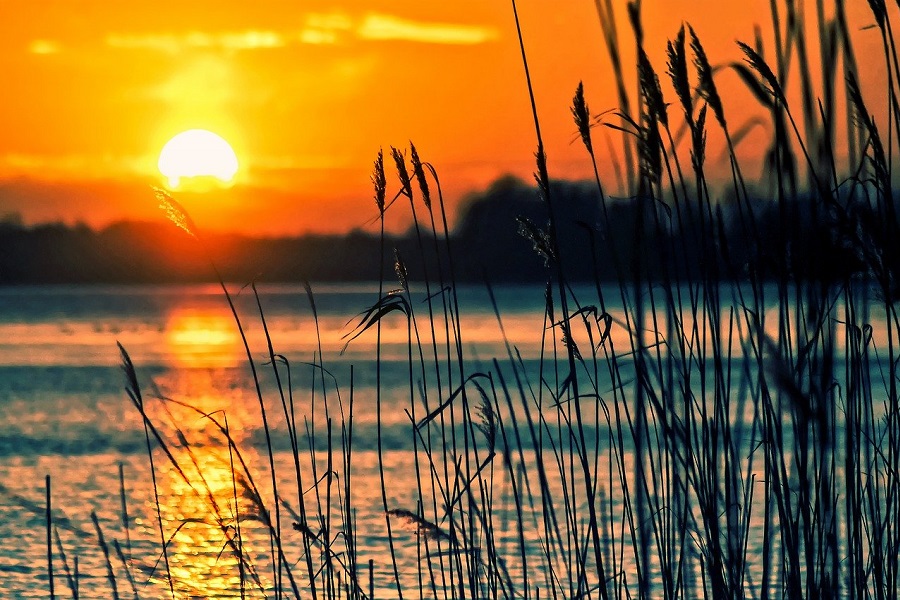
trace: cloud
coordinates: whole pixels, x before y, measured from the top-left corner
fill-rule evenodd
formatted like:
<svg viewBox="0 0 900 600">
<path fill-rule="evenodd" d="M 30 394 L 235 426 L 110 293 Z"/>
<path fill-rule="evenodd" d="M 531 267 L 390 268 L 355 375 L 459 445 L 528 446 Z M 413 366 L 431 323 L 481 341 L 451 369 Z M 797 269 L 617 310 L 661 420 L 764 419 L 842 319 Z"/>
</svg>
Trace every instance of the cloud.
<svg viewBox="0 0 900 600">
<path fill-rule="evenodd" d="M 38 55 L 47 55 L 59 53 L 61 49 L 60 45 L 57 41 L 44 39 L 36 39 L 31 41 L 28 47 L 29 52 Z"/>
<path fill-rule="evenodd" d="M 246 31 L 209 33 L 197 31 L 180 34 L 167 33 L 151 34 L 110 34 L 106 39 L 107 46 L 116 48 L 153 50 L 173 54 L 189 49 L 243 50 L 280 48 L 287 45 L 287 41 L 279 32 L 264 30 L 248 30 Z"/>
<path fill-rule="evenodd" d="M 493 28 L 471 25 L 415 21 L 389 15 L 379 14 L 369 14 L 358 27 L 357 34 L 360 38 L 370 40 L 399 40 L 435 44 L 456 44 L 469 45 L 485 43 L 498 37 L 497 31 Z"/>
<path fill-rule="evenodd" d="M 350 16 L 345 13 L 311 13 L 307 15 L 306 22 L 307 27 L 332 31 L 337 31 L 341 30 L 345 31 L 353 29 L 353 21 Z"/>
<path fill-rule="evenodd" d="M 298 44 L 322 45 L 340 43 L 348 38 L 369 41 L 402 41 L 433 44 L 468 45 L 485 43 L 498 38 L 498 32 L 494 28 L 475 25 L 418 21 L 387 14 L 370 13 L 356 20 L 346 13 L 309 13 L 301 29 L 293 31 L 256 30 L 216 32 L 191 31 L 184 33 L 111 34 L 106 37 L 106 44 L 112 48 L 149 50 L 171 54 L 176 54 L 193 49 L 205 49 L 231 51 L 281 48 Z M 50 42 L 37 39 L 32 45 L 32 52 L 43 53 L 59 49 Z"/>
<path fill-rule="evenodd" d="M 302 31 L 299 38 L 301 43 L 314 45 L 333 44 L 337 43 L 339 40 L 337 32 L 313 28 L 307 28 Z"/>
<path fill-rule="evenodd" d="M 339 42 L 342 35 L 351 30 L 354 25 L 350 16 L 344 13 L 309 13 L 306 18 L 305 26 L 299 34 L 299 42 L 306 44 L 334 44 Z"/>
</svg>

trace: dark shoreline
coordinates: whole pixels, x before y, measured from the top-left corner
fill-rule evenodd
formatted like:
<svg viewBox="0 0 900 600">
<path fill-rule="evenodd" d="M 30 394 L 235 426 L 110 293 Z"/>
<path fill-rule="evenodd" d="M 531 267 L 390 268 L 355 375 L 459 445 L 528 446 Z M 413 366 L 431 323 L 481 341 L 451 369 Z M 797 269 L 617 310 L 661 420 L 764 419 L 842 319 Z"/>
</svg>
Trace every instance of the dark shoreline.
<svg viewBox="0 0 900 600">
<path fill-rule="evenodd" d="M 420 234 L 413 228 L 401 235 L 386 235 L 383 246 L 378 233 L 355 230 L 343 235 L 311 234 L 297 237 L 265 238 L 232 233 L 204 235 L 203 246 L 161 217 L 159 222 L 119 222 L 100 230 L 57 223 L 25 226 L 12 217 L 0 222 L 0 285 L 53 284 L 205 283 L 217 281 L 207 255 L 227 281 L 276 283 L 372 281 L 394 270 L 398 255 L 413 281 L 442 278 L 459 282 L 533 283 L 547 281 L 545 231 L 549 213 L 534 187 L 507 176 L 466 201 L 447 243 L 438 224 L 436 238 L 425 216 L 420 215 Z M 711 230 L 682 207 L 668 203 L 624 199 L 610 200 L 604 211 L 593 183 L 555 181 L 554 192 L 565 212 L 557 217 L 560 251 L 567 278 L 572 281 L 618 281 L 636 270 L 653 281 L 676 276 L 678 281 L 778 279 L 787 273 L 799 279 L 838 282 L 864 274 L 862 255 L 847 233 L 859 224 L 829 215 L 812 216 L 813 199 L 798 197 L 785 221 L 783 208 L 768 200 L 755 200 L 753 229 L 759 233 L 756 244 L 748 247 L 740 215 L 733 204 L 723 201 L 713 217 L 716 235 L 704 237 L 693 232 Z M 848 215 L 864 223 L 867 215 Z"/>
</svg>

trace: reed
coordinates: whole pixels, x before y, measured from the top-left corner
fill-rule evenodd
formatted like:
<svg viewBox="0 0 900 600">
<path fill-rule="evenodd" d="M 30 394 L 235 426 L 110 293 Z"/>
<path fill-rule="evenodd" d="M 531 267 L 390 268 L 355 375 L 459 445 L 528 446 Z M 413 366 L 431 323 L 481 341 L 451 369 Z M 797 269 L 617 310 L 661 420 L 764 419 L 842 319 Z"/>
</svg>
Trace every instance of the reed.
<svg viewBox="0 0 900 600">
<path fill-rule="evenodd" d="M 222 415 L 204 413 L 175 399 L 161 399 L 163 406 L 182 406 L 212 425 L 227 456 L 232 481 L 227 506 L 213 496 L 191 443 L 179 428 L 166 435 L 147 408 L 130 355 L 121 349 L 128 392 L 145 428 L 162 560 L 171 597 L 178 591 L 167 547 L 183 526 L 165 522 L 155 474 L 163 461 L 199 497 L 236 568 L 239 596 L 370 599 L 374 597 L 463 598 L 897 598 L 900 572 L 900 406 L 897 385 L 899 225 L 892 185 L 900 128 L 899 75 L 891 24 L 897 19 L 883 2 L 869 2 L 883 47 L 887 85 L 876 111 L 857 83 L 855 55 L 843 2 L 815 1 L 815 24 L 806 22 L 801 2 L 771 0 L 773 48 L 759 39 L 738 45 L 745 62 L 717 66 L 689 24 L 667 41 L 664 87 L 645 47 L 640 1 L 627 4 L 637 58 L 630 90 L 612 2 L 596 0 L 603 36 L 613 65 L 618 106 L 613 113 L 591 114 L 586 87 L 578 83 L 570 111 L 594 173 L 600 222 L 582 227 L 592 256 L 568 256 L 559 242 L 564 223 L 573 218 L 552 185 L 526 53 L 527 36 L 512 5 L 536 136 L 535 192 L 544 201 L 547 225 L 523 219 L 520 226 L 547 267 L 539 357 L 525 358 L 504 333 L 505 314 L 492 299 L 507 355 L 483 359 L 467 351 L 450 231 L 439 177 L 415 147 L 389 150 L 396 176 L 390 182 L 379 151 L 371 180 L 383 238 L 378 295 L 355 319 L 344 348 L 374 336 L 375 439 L 384 550 L 375 560 L 363 557 L 353 471 L 359 456 L 354 369 L 346 400 L 321 351 L 303 365 L 278 353 L 278 331 L 269 331 L 264 303 L 251 283 L 274 385 L 273 398 L 266 397 L 232 294 L 219 279 L 245 346 L 265 439 L 265 473 L 259 474 Z M 415 484 L 398 494 L 385 474 L 386 376 L 383 327 L 399 325 L 406 338 L 403 391 Z M 729 98 L 716 81 L 725 67 L 736 72 L 766 117 L 771 136 L 764 158 L 766 178 L 754 188 L 738 146 L 748 126 L 726 120 Z M 633 220 L 617 224 L 598 167 L 597 125 L 621 134 Z M 387 248 L 383 218 L 386 211 L 408 210 L 418 240 L 414 257 Z M 724 141 L 730 176 L 720 191 L 709 173 L 707 139 L 712 128 Z M 121 501 L 126 551 L 113 542 L 136 598 L 141 585 L 132 578 L 128 507 Z M 197 227 L 171 196 L 159 200 L 175 224 L 197 238 Z M 288 438 L 290 493 L 276 475 L 276 441 Z M 266 576 L 254 552 L 250 521 L 260 522 L 268 549 Z M 591 261 L 596 275 L 588 287 L 570 279 L 570 261 Z M 636 250 L 623 257 L 610 231 L 627 226 Z M 293 383 L 298 367 L 315 373 L 305 403 Z M 116 581 L 99 523 L 92 514 L 114 594 Z M 73 597 L 78 597 L 78 575 L 72 577 L 57 533 L 57 546 Z M 307 285 L 307 300 L 320 335 L 315 295 Z M 53 565 L 48 479 L 48 570 Z M 613 263 L 614 280 L 600 278 L 603 262 Z M 410 576 L 405 552 L 413 553 L 419 569 Z M 410 273 L 424 273 L 423 291 L 410 282 Z M 823 75 L 812 77 L 813 54 Z M 386 273 L 390 254 L 397 282 Z M 278 414 L 284 427 L 269 423 Z"/>
<path fill-rule="evenodd" d="M 104 535 L 97 516 L 95 512 L 91 512 L 91 518 L 96 532 L 98 544 L 104 556 L 107 572 L 107 576 L 110 586 L 111 595 L 114 600 L 119 600 L 117 582 L 112 563 L 110 557 L 109 548 Z"/>
<path fill-rule="evenodd" d="M 48 474 L 45 479 L 46 505 L 46 544 L 49 591 L 51 599 L 55 599 L 55 588 L 53 562 L 52 520 L 51 479 Z"/>
</svg>

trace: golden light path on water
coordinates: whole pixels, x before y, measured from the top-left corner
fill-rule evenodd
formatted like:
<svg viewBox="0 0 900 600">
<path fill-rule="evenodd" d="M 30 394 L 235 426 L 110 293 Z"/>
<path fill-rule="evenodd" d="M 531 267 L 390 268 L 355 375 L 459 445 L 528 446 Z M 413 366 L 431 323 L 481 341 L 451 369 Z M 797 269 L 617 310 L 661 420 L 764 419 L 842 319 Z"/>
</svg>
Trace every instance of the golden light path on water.
<svg viewBox="0 0 900 600">
<path fill-rule="evenodd" d="M 216 309 L 205 307 L 201 309 L 184 308 L 173 311 L 169 316 L 165 333 L 167 346 L 177 365 L 181 367 L 236 366 L 241 359 L 242 349 L 240 337 L 231 315 L 226 308 Z"/>
<path fill-rule="evenodd" d="M 157 473 L 157 491 L 168 544 L 168 566 L 176 592 L 186 597 L 199 598 L 247 595 L 254 598 L 267 583 L 254 569 L 255 553 L 268 551 L 259 545 L 267 539 L 257 497 L 242 472 L 241 462 L 257 463 L 255 452 L 245 443 L 258 415 L 252 414 L 238 391 L 229 395 L 214 392 L 219 388 L 213 380 L 219 371 L 209 367 L 234 367 L 242 359 L 243 347 L 232 317 L 227 309 L 178 309 L 170 314 L 165 333 L 166 344 L 182 374 L 178 387 L 188 391 L 188 402 L 164 402 L 165 417 L 162 421 L 173 460 L 161 455 Z"/>
<path fill-rule="evenodd" d="M 139 366 L 141 380 L 152 379 L 144 389 L 149 415 L 171 454 L 171 459 L 153 442 L 154 471 L 168 562 L 177 598 L 261 597 L 278 587 L 288 591 L 290 583 L 275 573 L 262 504 L 276 512 L 259 404 L 239 332 L 226 303 L 202 290 L 189 294 L 180 288 L 166 295 L 172 302 L 150 326 L 143 321 L 120 328 L 119 336 L 150 337 L 136 357 L 152 351 L 159 362 Z M 275 291 L 263 296 L 264 306 L 273 306 L 267 319 L 277 350 L 291 357 L 303 482 L 295 480 L 286 424 L 259 323 L 252 320 L 253 298 L 237 295 L 254 359 L 262 379 L 280 498 L 298 508 L 298 491 L 308 492 L 307 525 L 318 535 L 324 528 L 315 520 L 319 514 L 332 515 L 331 532 L 340 530 L 343 483 L 351 471 L 337 451 L 333 466 L 325 467 L 327 434 L 321 386 L 310 386 L 309 341 L 315 339 L 311 321 L 277 307 L 292 296 Z M 381 597 L 392 597 L 393 574 L 388 553 L 375 441 L 374 377 L 371 334 L 353 342 L 354 358 L 329 359 L 328 365 L 343 382 L 344 402 L 348 401 L 348 362 L 355 361 L 354 382 L 352 495 L 357 572 L 366 584 L 368 559 L 374 560 L 374 581 Z M 417 486 L 409 420 L 401 409 L 409 405 L 404 320 L 386 321 L 382 341 L 393 350 L 382 372 L 387 409 L 382 417 L 385 445 L 384 466 L 388 509 L 415 511 L 419 494 L 433 521 L 444 526 L 442 506 L 431 502 L 431 490 Z M 153 491 L 146 458 L 134 459 L 125 479 L 138 500 L 128 508 L 140 530 L 132 565 L 137 585 L 151 597 L 169 597 Z M 85 428 L 87 441 L 119 435 L 126 450 L 139 437 L 135 411 L 121 412 L 121 392 L 118 378 L 110 393 L 116 397 L 85 419 L 84 403 L 76 410 L 62 402 L 34 417 L 17 417 L 29 436 L 52 436 L 52 418 L 64 418 L 68 428 Z M 517 521 L 508 511 L 511 485 L 498 459 L 490 476 L 496 501 L 490 536 L 505 555 L 511 576 L 520 578 L 526 567 L 517 563 Z M 694 323 L 688 306 L 678 318 L 677 329 L 692 332 L 694 348 L 718 340 L 736 356 L 748 351 L 740 312 L 723 308 L 722 321 L 735 323 L 716 335 L 705 321 Z M 415 523 L 392 520 L 399 575 L 407 589 L 415 589 L 424 570 Z M 317 547 L 305 555 L 304 536 L 291 526 L 301 520 L 281 506 L 281 521 L 286 561 L 301 587 L 307 585 L 306 556 L 320 564 Z M 543 336 L 540 311 L 502 312 L 506 332 L 532 361 L 541 343 L 528 345 L 528 335 Z M 497 356 L 495 319 L 488 310 L 463 316 L 464 330 L 481 357 Z M 79 481 L 110 504 L 97 511 L 108 516 L 103 528 L 111 532 L 118 528 L 115 485 L 88 469 L 79 471 L 77 479 L 100 478 L 94 483 Z M 600 447 L 595 464 L 604 483 L 625 478 L 631 488 L 633 454 L 625 448 L 621 467 L 609 459 L 607 445 Z M 350 310 L 342 305 L 321 317 L 326 348 L 340 348 Z M 671 328 L 664 314 L 640 335 L 646 347 L 670 353 Z M 622 307 L 611 306 L 610 338 L 620 349 L 629 347 Z M 601 329 L 605 321 L 592 315 L 572 330 L 572 340 L 586 350 L 597 340 L 588 337 L 585 325 Z M 540 531 L 523 529 L 530 559 L 541 555 Z M 617 484 L 606 484 L 608 514 L 621 514 L 622 498 L 616 495 Z M 82 564 L 83 572 L 104 575 L 106 567 L 91 544 L 95 562 Z M 331 395 L 336 449 L 340 447 L 341 410 Z M 778 313 L 772 310 L 765 312 L 765 329 L 777 341 Z M 524 452 L 519 459 L 524 473 L 534 473 L 535 453 Z M 89 514 L 95 507 L 72 508 L 73 499 L 61 497 L 59 503 L 73 514 Z M 561 479 L 548 478 L 552 498 L 564 497 Z M 875 344 L 881 346 L 885 331 L 877 327 L 870 332 Z M 735 406 L 735 417 L 752 424 L 752 409 L 741 415 Z M 883 322 L 885 316 L 873 307 L 870 322 Z M 251 472 L 264 502 L 260 502 L 246 473 Z M 431 465 L 420 455 L 419 471 L 427 474 Z M 54 484 L 65 490 L 65 476 L 54 474 Z M 571 565 L 561 560 L 553 568 L 565 574 Z M 836 339 L 844 339 L 846 332 L 834 321 Z M 337 475 L 332 482 L 320 476 L 333 468 Z M 582 504 L 588 496 L 580 491 L 572 497 Z M 151 295 L 154 307 L 161 304 L 158 290 Z M 317 490 L 330 491 L 335 496 L 317 498 Z M 660 490 L 668 484 L 665 473 L 659 475 Z M 133 292 L 126 293 L 123 302 L 134 303 Z M 539 506 L 529 525 L 541 518 Z M 605 390 L 613 385 L 603 379 L 599 386 Z M 93 431 L 92 419 L 105 428 Z M 97 340 L 108 330 L 98 326 Z M 27 412 L 22 406 L 8 414 Z M 594 414 L 589 425 L 603 417 Z M 764 472 L 750 472 L 761 480 Z M 67 476 L 75 471 L 66 463 Z M 338 548 L 343 538 L 333 537 Z M 754 514 L 765 514 L 763 505 Z"/>
<path fill-rule="evenodd" d="M 171 572 L 177 598 L 272 596 L 275 587 L 290 591 L 290 582 L 275 575 L 268 533 L 244 469 L 222 432 L 227 414 L 229 432 L 273 517 L 275 506 L 259 404 L 240 337 L 227 304 L 210 289 L 181 287 L 162 290 L 111 289 L 108 302 L 96 310 L 95 291 L 7 290 L 8 306 L 46 307 L 87 306 L 99 312 L 79 321 L 57 324 L 54 316 L 35 318 L 34 323 L 0 322 L 0 332 L 19 344 L 5 350 L 6 366 L 26 359 L 35 361 L 31 368 L 7 366 L 7 404 L 0 403 L 0 438 L 10 449 L 0 468 L 0 484 L 27 504 L 0 503 L 0 533 L 16 543 L 0 555 L 0 591 L 13 587 L 4 597 L 22 597 L 37 588 L 45 549 L 43 518 L 44 474 L 52 474 L 54 509 L 60 524 L 75 524 L 59 531 L 69 557 L 79 556 L 81 573 L 92 578 L 94 597 L 111 597 L 103 558 L 89 516 L 97 512 L 108 539 L 135 546 L 128 559 L 140 597 L 170 597 L 143 429 L 138 412 L 122 394 L 121 372 L 104 352 L 114 334 L 132 353 L 149 415 L 179 468 L 152 439 L 155 480 Z M 317 536 L 324 530 L 317 517 L 331 515 L 330 532 L 349 531 L 354 537 L 356 573 L 368 584 L 368 560 L 373 560 L 376 597 L 396 597 L 376 447 L 374 330 L 354 341 L 346 354 L 338 356 L 353 311 L 365 302 L 358 288 L 324 289 L 318 299 L 326 366 L 336 376 L 328 391 L 331 413 L 327 415 L 318 370 L 306 363 L 316 339 L 313 319 L 295 311 L 303 289 L 269 288 L 261 294 L 276 351 L 290 358 L 296 416 L 302 482 L 295 474 L 286 420 L 258 320 L 254 321 L 255 297 L 234 294 L 262 383 L 272 440 L 279 497 L 296 509 L 305 497 L 306 524 Z M 445 510 L 434 498 L 426 455 L 415 456 L 406 406 L 422 412 L 418 394 L 410 401 L 405 322 L 398 313 L 385 322 L 382 357 L 384 469 L 388 510 L 416 511 L 419 496 L 429 520 L 446 527 Z M 717 344 L 733 358 L 736 375 L 752 341 L 740 303 L 724 289 L 720 330 L 712 331 L 709 320 L 696 320 L 686 299 L 679 315 L 646 315 L 642 343 L 659 354 Z M 543 556 L 540 500 L 525 518 L 516 517 L 511 475 L 499 457 L 489 464 L 493 512 L 489 533 L 515 582 L 534 573 Z M 510 288 L 501 314 L 506 333 L 523 353 L 522 372 L 528 382 L 540 381 L 535 362 L 544 335 L 552 345 L 559 341 L 544 330 L 542 293 Z M 598 422 L 599 448 L 591 457 L 604 489 L 606 520 L 617 526 L 625 507 L 619 481 L 634 489 L 634 451 L 626 444 L 617 463 L 607 433 L 616 427 L 615 413 L 608 425 L 600 414 L 585 415 L 588 427 Z M 460 321 L 472 349 L 469 370 L 491 370 L 490 358 L 503 355 L 502 340 L 489 305 L 470 299 Z M 415 590 L 428 569 L 415 523 L 401 518 L 392 521 L 399 575 L 405 589 Z M 321 580 L 319 546 L 305 553 L 305 535 L 291 526 L 300 519 L 280 505 L 285 558 L 305 598 L 309 588 L 306 558 L 312 556 L 317 585 Z M 867 304 L 866 329 L 854 333 L 842 324 L 845 310 L 838 301 L 830 324 L 838 358 L 845 355 L 844 340 L 860 335 L 875 348 L 884 348 L 887 336 L 883 306 Z M 621 305 L 610 304 L 610 339 L 620 351 L 624 389 L 621 406 L 630 406 L 629 338 Z M 553 463 L 548 495 L 554 502 L 571 489 L 574 509 L 583 515 L 586 496 L 567 470 Z M 745 472 L 755 479 L 750 529 L 764 530 L 766 510 L 762 459 Z M 353 467 L 343 464 L 341 428 L 345 414 L 336 398 L 338 385 L 347 410 L 353 384 Z M 123 463 L 131 527 L 123 523 L 115 464 Z M 520 457 L 509 454 L 524 476 L 533 476 L 538 455 L 526 446 Z M 748 433 L 755 419 L 752 401 L 729 408 Z M 763 312 L 767 337 L 777 345 L 779 314 L 774 304 Z M 586 354 L 595 342 L 579 320 L 571 337 Z M 524 422 L 524 408 L 501 406 L 498 414 L 503 423 Z M 327 466 L 327 417 L 334 418 L 334 465 Z M 611 382 L 601 373 L 597 385 L 612 411 Z M 672 482 L 664 468 L 656 471 L 655 489 L 665 491 Z M 749 556 L 762 557 L 763 536 L 748 539 Z M 455 457 L 437 452 L 435 473 L 442 473 L 446 458 L 451 475 Z M 121 591 L 128 585 L 122 562 L 112 557 Z M 574 580 L 571 561 L 559 560 L 552 568 Z M 151 306 L 156 312 L 121 321 L 134 307 Z M 527 543 L 528 566 L 520 562 L 519 530 Z M 634 558 L 625 549 L 620 571 L 630 573 Z M 689 342 L 673 344 L 672 330 L 689 332 Z M 344 528 L 342 506 L 352 507 L 353 526 Z M 793 307 L 785 317 L 789 331 L 799 330 Z M 735 394 L 749 386 L 747 377 L 734 377 Z M 604 322 L 591 314 L 586 322 L 595 332 Z M 684 382 L 699 385 L 701 375 L 692 369 Z M 873 382 L 886 367 L 877 360 L 872 366 Z M 760 451 L 755 439 L 747 438 L 746 452 Z M 334 547 L 344 553 L 343 537 L 333 535 Z M 70 344 L 69 328 L 83 343 Z M 537 309 L 518 300 L 534 297 Z M 344 494 L 343 483 L 352 479 L 352 491 Z M 693 290 L 686 286 L 679 291 L 687 300 Z M 336 475 L 331 482 L 323 475 L 333 467 Z M 556 409 L 548 406 L 545 416 L 552 420 Z M 425 478 L 419 487 L 415 465 Z M 762 567 L 747 566 L 755 577 Z"/>
</svg>

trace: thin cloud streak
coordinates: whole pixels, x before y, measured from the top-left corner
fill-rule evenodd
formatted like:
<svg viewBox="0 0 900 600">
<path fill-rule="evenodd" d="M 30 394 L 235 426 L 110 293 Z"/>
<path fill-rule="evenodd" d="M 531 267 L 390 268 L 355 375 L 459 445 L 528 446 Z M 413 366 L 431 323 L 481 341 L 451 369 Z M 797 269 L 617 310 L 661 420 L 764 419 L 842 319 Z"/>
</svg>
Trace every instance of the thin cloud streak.
<svg viewBox="0 0 900 600">
<path fill-rule="evenodd" d="M 30 42 L 28 49 L 30 53 L 40 55 L 47 55 L 59 53 L 62 47 L 57 41 L 45 39 L 35 39 Z"/>
<path fill-rule="evenodd" d="M 232 32 L 210 33 L 194 31 L 179 35 L 170 33 L 156 34 L 110 34 L 106 39 L 106 44 L 112 48 L 152 50 L 172 54 L 176 54 L 187 49 L 243 50 L 280 48 L 287 45 L 287 40 L 278 32 L 259 30 L 249 30 L 242 32 Z"/>
<path fill-rule="evenodd" d="M 453 45 L 472 45 L 485 43 L 497 39 L 499 35 L 495 28 L 473 25 L 418 21 L 387 14 L 370 13 L 355 21 L 347 13 L 333 13 L 314 13 L 307 15 L 304 27 L 297 32 L 281 32 L 269 30 L 257 30 L 218 32 L 191 31 L 186 33 L 110 34 L 104 39 L 107 46 L 120 49 L 146 50 L 172 54 L 199 49 L 231 51 L 273 49 L 302 44 L 338 44 L 350 38 L 365 41 L 402 41 L 418 43 Z M 32 42 L 31 52 L 46 53 L 58 51 L 58 47 L 44 40 Z"/>
<path fill-rule="evenodd" d="M 369 14 L 358 29 L 357 34 L 360 38 L 370 40 L 399 40 L 424 43 L 439 44 L 470 45 L 483 43 L 494 40 L 498 37 L 497 31 L 491 28 L 477 26 L 446 23 L 420 22 L 382 14 Z"/>
</svg>

